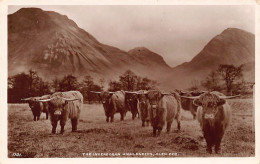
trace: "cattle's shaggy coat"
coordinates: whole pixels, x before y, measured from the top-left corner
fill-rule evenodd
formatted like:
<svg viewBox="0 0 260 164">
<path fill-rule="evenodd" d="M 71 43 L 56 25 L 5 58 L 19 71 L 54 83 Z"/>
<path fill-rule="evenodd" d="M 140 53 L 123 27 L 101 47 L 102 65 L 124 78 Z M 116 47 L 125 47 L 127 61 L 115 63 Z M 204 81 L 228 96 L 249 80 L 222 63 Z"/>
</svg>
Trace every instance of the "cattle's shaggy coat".
<svg viewBox="0 0 260 164">
<path fill-rule="evenodd" d="M 197 99 L 193 100 L 195 104 L 199 105 L 199 106 L 197 110 L 197 118 L 199 122 L 203 132 L 203 134 L 207 144 L 207 152 L 212 153 L 212 147 L 215 146 L 215 152 L 218 153 L 220 149 L 220 144 L 225 131 L 230 121 L 231 117 L 231 109 L 228 103 L 223 99 L 219 98 L 218 93 L 210 92 L 212 93 L 207 93 L 203 94 Z"/>
<path fill-rule="evenodd" d="M 151 111 L 151 107 L 149 101 L 145 95 L 146 94 L 140 93 L 138 96 L 138 106 L 137 104 L 139 113 L 142 123 L 143 128 L 145 126 L 145 122 L 147 126 L 149 126 Z"/>
<path fill-rule="evenodd" d="M 132 114 L 132 119 L 134 120 L 137 115 L 138 113 L 139 115 L 138 108 L 138 99 L 136 94 L 126 93 L 125 94 L 125 106 L 127 107 L 128 111 L 130 111 Z"/>
<path fill-rule="evenodd" d="M 99 93 L 99 96 L 103 104 L 103 106 L 105 113 L 106 117 L 106 121 L 109 122 L 109 118 L 111 123 L 112 122 L 114 121 L 114 114 L 116 113 L 120 113 L 121 117 L 121 121 L 122 119 L 123 121 L 126 114 L 127 110 L 125 106 L 125 92 L 123 91 L 119 91 L 115 92 L 103 92 Z"/>
<path fill-rule="evenodd" d="M 52 95 L 51 94 L 51 99 L 48 104 L 49 104 L 49 108 L 51 119 L 52 129 L 52 133 L 56 133 L 57 122 L 60 121 L 61 131 L 62 134 L 64 131 L 64 127 L 68 118 L 72 119 L 71 120 L 72 128 L 72 132 L 76 131 L 81 109 L 82 109 L 83 105 L 83 98 L 82 94 L 78 91 L 69 91 L 67 92 L 57 92 Z M 65 99 L 75 99 L 72 101 L 68 101 Z"/>
<path fill-rule="evenodd" d="M 181 107 L 180 102 L 180 98 L 176 98 L 179 96 L 176 94 L 167 94 L 165 95 L 158 91 L 149 91 L 147 95 L 148 98 L 151 106 L 151 123 L 153 127 L 153 135 L 156 136 L 158 130 L 158 134 L 159 136 L 162 129 L 166 122 L 167 124 L 167 132 L 169 132 L 171 128 L 171 125 L 173 121 L 173 119 L 176 119 L 177 123 L 177 127 L 179 131 L 180 129 Z"/>
</svg>

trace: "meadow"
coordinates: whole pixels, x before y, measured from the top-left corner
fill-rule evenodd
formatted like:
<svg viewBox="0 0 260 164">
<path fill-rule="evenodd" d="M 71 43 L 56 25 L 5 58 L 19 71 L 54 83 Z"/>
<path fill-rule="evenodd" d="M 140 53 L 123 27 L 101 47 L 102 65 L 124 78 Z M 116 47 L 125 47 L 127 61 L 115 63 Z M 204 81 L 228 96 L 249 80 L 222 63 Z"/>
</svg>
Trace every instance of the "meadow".
<svg viewBox="0 0 260 164">
<path fill-rule="evenodd" d="M 146 157 L 210 157 L 218 156 L 225 157 L 250 157 L 255 155 L 255 133 L 253 100 L 250 98 L 246 99 L 233 99 L 228 101 L 232 108 L 232 117 L 231 122 L 224 135 L 221 145 L 221 154 L 208 154 L 206 151 L 206 143 L 197 120 L 193 120 L 192 115 L 186 111 L 182 111 L 181 128 L 181 132 L 176 132 L 176 121 L 173 122 L 171 132 L 167 134 L 165 128 L 159 137 L 152 137 L 152 126 L 141 127 L 141 120 L 137 118 L 133 121 L 129 111 L 124 121 L 120 121 L 120 114 L 115 114 L 115 121 L 112 123 L 106 123 L 102 104 L 84 104 L 78 126 L 78 131 L 72 133 L 70 120 L 67 121 L 64 134 L 59 133 L 61 127 L 57 126 L 57 134 L 51 134 L 51 125 L 50 120 L 45 120 L 45 114 L 43 113 L 39 121 L 33 121 L 33 116 L 28 104 L 8 104 L 8 157 L 13 158 L 39 158 L 68 157 L 72 158 L 77 157 Z"/>
</svg>

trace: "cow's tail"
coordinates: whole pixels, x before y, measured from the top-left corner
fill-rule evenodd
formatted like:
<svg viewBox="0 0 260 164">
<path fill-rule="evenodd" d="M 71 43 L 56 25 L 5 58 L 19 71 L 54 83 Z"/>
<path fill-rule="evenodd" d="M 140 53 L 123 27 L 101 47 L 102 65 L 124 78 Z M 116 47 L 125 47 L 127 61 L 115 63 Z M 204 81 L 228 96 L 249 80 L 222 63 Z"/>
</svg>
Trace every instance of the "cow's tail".
<svg viewBox="0 0 260 164">
<path fill-rule="evenodd" d="M 181 116 L 181 98 L 178 93 L 172 92 L 172 94 L 176 100 L 177 102 L 177 108 L 176 117 L 174 117 L 178 120 L 180 120 Z"/>
</svg>

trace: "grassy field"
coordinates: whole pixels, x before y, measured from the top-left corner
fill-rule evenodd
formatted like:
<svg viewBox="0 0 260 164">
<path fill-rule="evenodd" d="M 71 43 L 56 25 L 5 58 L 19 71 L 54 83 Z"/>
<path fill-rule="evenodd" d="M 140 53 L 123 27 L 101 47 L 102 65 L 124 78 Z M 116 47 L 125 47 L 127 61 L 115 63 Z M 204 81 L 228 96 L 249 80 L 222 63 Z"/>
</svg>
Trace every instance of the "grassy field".
<svg viewBox="0 0 260 164">
<path fill-rule="evenodd" d="M 173 132 L 176 128 L 176 122 L 173 122 L 171 133 L 167 134 L 164 129 L 160 137 L 152 137 L 152 127 L 141 127 L 141 119 L 131 120 L 131 113 L 127 113 L 126 121 L 120 121 L 120 114 L 115 114 L 115 122 L 111 123 L 106 123 L 102 105 L 98 104 L 85 104 L 81 116 L 77 132 L 72 133 L 70 121 L 67 122 L 64 134 L 51 134 L 51 125 L 50 120 L 45 120 L 45 114 L 41 114 L 41 121 L 33 121 L 32 112 L 27 104 L 8 104 L 8 157 L 12 158 L 19 157 L 41 158 L 46 157 L 125 157 L 194 157 L 217 156 L 240 157 L 245 157 L 254 156 L 255 146 L 254 111 L 252 99 L 235 99 L 228 100 L 232 108 L 232 118 L 230 126 L 227 129 L 222 141 L 221 147 L 222 149 L 220 154 L 210 154 L 206 153 L 206 143 L 202 135 L 202 132 L 197 121 L 192 119 L 192 115 L 189 112 L 183 111 L 183 116 L 181 122 L 181 132 Z M 60 127 L 58 127 L 56 132 L 60 132 Z"/>
</svg>

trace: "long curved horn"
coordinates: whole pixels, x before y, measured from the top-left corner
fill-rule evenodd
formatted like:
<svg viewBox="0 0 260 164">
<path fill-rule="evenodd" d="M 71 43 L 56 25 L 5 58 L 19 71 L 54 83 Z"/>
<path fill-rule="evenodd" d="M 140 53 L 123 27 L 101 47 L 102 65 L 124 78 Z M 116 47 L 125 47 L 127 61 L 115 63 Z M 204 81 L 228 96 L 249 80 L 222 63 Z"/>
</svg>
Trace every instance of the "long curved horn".
<svg viewBox="0 0 260 164">
<path fill-rule="evenodd" d="M 90 91 L 92 93 L 100 94 L 102 92 Z"/>
<path fill-rule="evenodd" d="M 54 98 L 50 98 L 48 99 L 44 99 L 40 100 L 42 99 L 38 99 L 35 101 L 43 102 L 47 102 L 52 100 Z"/>
<path fill-rule="evenodd" d="M 31 96 L 30 98 L 25 98 L 20 100 L 26 101 L 31 99 Z"/>
<path fill-rule="evenodd" d="M 109 92 L 110 94 L 114 94 L 116 92 Z"/>
<path fill-rule="evenodd" d="M 224 99 L 229 99 L 239 97 L 242 95 L 236 95 L 234 96 L 219 96 L 219 98 Z"/>
<path fill-rule="evenodd" d="M 128 91 L 124 91 L 127 93 L 134 94 L 138 94 L 138 92 L 134 91 L 136 92 Z"/>
<path fill-rule="evenodd" d="M 201 96 L 181 96 L 179 97 L 190 99 L 197 99 Z"/>
<path fill-rule="evenodd" d="M 79 100 L 81 99 L 75 98 L 71 99 L 63 98 L 63 100 L 68 101 L 74 101 Z"/>
</svg>

